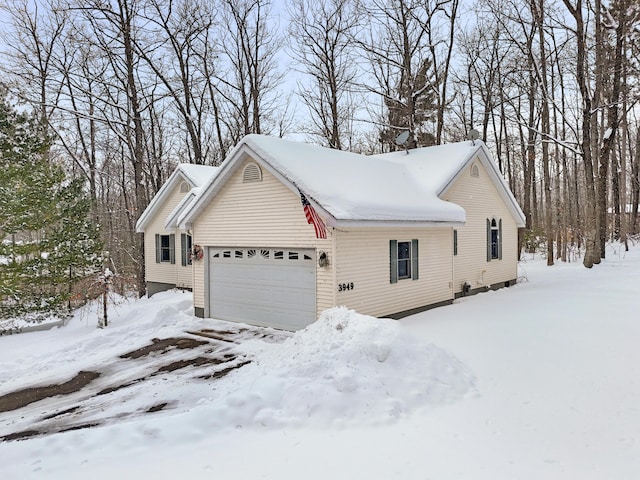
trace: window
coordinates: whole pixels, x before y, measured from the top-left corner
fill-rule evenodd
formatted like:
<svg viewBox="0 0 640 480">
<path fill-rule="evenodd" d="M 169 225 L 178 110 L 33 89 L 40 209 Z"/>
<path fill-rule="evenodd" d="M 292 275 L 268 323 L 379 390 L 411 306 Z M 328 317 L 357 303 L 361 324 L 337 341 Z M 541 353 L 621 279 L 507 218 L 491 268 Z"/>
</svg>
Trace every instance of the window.
<svg viewBox="0 0 640 480">
<path fill-rule="evenodd" d="M 414 239 L 409 241 L 390 240 L 390 283 L 396 283 L 400 280 L 412 278 L 414 280 L 418 280 L 418 240 Z"/>
<path fill-rule="evenodd" d="M 456 256 L 458 255 L 458 232 L 455 228 L 453 231 L 453 255 Z"/>
<path fill-rule="evenodd" d="M 191 235 L 184 233 L 181 236 L 181 262 L 182 266 L 187 266 L 192 264 L 191 254 L 193 250 L 192 237 Z"/>
<path fill-rule="evenodd" d="M 156 248 L 156 263 L 168 263 L 175 264 L 175 234 L 165 235 L 156 234 L 155 238 Z"/>
<path fill-rule="evenodd" d="M 262 181 L 262 173 L 260 168 L 257 164 L 253 163 L 249 163 L 243 170 L 243 183 L 258 182 Z"/>
<path fill-rule="evenodd" d="M 486 220 L 487 230 L 487 261 L 496 260 L 502 260 L 502 219 L 499 219 L 497 222 L 495 218 Z"/>
<path fill-rule="evenodd" d="M 398 279 L 405 279 L 411 277 L 411 242 L 398 242 L 398 248 L 397 246 L 398 256 Z"/>
</svg>

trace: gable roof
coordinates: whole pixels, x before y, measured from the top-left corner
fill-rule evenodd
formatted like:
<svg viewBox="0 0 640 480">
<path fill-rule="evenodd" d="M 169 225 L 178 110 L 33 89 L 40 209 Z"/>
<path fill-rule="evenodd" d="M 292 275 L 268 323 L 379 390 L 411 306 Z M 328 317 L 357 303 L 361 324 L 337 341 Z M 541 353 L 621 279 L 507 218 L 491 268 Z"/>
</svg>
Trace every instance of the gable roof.
<svg viewBox="0 0 640 480">
<path fill-rule="evenodd" d="M 377 155 L 405 166 L 414 178 L 425 188 L 434 190 L 439 197 L 445 194 L 455 182 L 457 178 L 465 172 L 472 162 L 478 160 L 488 173 L 491 180 L 514 219 L 518 227 L 525 227 L 525 217 L 518 203 L 493 159 L 488 147 L 481 140 L 474 140 L 428 147 L 411 150 L 409 154 L 405 152 L 395 152 Z"/>
<path fill-rule="evenodd" d="M 186 199 L 193 201 L 195 192 L 191 191 L 194 189 L 210 183 L 219 171 L 219 167 L 189 164 L 182 163 L 178 165 L 167 181 L 163 185 L 140 216 L 136 224 L 136 231 L 139 233 L 143 232 L 148 224 L 176 186 L 185 181 L 190 185 L 191 189 L 185 196 L 179 204 L 184 209 Z M 168 221 L 174 215 L 175 209 L 167 220 Z"/>
<path fill-rule="evenodd" d="M 272 137 L 252 134 L 244 137 L 223 164 L 218 175 L 207 185 L 202 188 L 199 196 L 185 208 L 179 222 L 184 228 L 192 223 L 246 159 L 254 160 L 281 181 L 295 193 L 301 190 L 330 225 L 377 225 L 407 223 L 414 225 L 454 225 L 466 222 L 464 208 L 438 197 L 477 152 L 487 148 L 480 142 L 468 142 L 411 150 L 409 154 L 405 152 L 368 156 Z"/>
<path fill-rule="evenodd" d="M 188 192 L 187 192 L 180 202 L 179 202 L 174 209 L 165 220 L 164 227 L 167 230 L 173 230 L 179 228 L 179 219 L 182 215 L 185 210 L 195 199 L 200 193 L 202 187 L 194 187 Z"/>
</svg>

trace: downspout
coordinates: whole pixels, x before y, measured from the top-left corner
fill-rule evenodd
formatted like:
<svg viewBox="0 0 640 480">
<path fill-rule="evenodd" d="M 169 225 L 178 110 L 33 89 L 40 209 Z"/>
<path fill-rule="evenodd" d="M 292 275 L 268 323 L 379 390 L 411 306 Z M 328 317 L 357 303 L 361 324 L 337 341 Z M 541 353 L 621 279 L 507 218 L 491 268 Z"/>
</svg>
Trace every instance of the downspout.
<svg viewBox="0 0 640 480">
<path fill-rule="evenodd" d="M 174 239 L 174 261 L 175 259 L 174 268 L 174 276 L 176 288 L 180 288 L 180 267 L 182 264 L 182 237 L 180 233 L 180 229 L 176 226 L 173 231 Z M 179 243 L 180 245 L 180 249 L 176 248 Z"/>
<path fill-rule="evenodd" d="M 195 299 L 196 285 L 195 280 L 196 260 L 193 256 L 194 247 L 196 244 L 195 230 L 192 224 L 191 228 L 186 228 L 185 231 L 188 235 L 191 235 L 191 251 L 187 252 L 187 255 L 191 256 L 191 264 L 190 262 L 191 270 L 191 284 L 192 302 L 192 306 L 194 309 L 194 316 L 195 314 Z M 203 260 L 204 262 L 204 255 Z"/>
<path fill-rule="evenodd" d="M 450 292 L 452 303 L 455 299 L 455 266 L 454 243 L 454 233 L 455 227 L 451 227 L 450 245 L 451 251 L 451 277 L 450 288 L 451 294 Z"/>
<path fill-rule="evenodd" d="M 336 269 L 337 263 L 337 231 L 336 227 L 331 227 L 332 247 L 332 253 L 333 261 L 330 261 L 330 267 L 332 271 L 332 306 L 337 306 L 337 273 Z"/>
</svg>

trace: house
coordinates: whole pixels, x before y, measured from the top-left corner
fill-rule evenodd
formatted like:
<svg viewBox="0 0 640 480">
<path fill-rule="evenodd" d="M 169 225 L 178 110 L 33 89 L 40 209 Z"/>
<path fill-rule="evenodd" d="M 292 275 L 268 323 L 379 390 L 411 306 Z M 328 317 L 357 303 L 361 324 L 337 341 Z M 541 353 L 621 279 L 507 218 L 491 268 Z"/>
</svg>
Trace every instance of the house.
<svg viewBox="0 0 640 480">
<path fill-rule="evenodd" d="M 194 199 L 202 186 L 209 183 L 219 170 L 217 167 L 187 164 L 179 164 L 175 170 L 151 201 L 136 223 L 137 232 L 144 233 L 145 247 L 145 265 L 147 294 L 151 296 L 158 292 L 174 288 L 192 289 L 193 281 L 192 256 L 192 236 L 187 232 L 178 228 L 177 221 L 180 215 Z"/>
<path fill-rule="evenodd" d="M 190 233 L 203 258 L 193 262 L 193 296 L 196 315 L 294 330 L 306 327 L 326 308 L 343 305 L 368 315 L 397 318 L 424 309 L 449 303 L 458 296 L 513 284 L 517 277 L 517 229 L 526 223 L 522 212 L 482 141 L 471 141 L 372 156 L 367 156 L 259 135 L 247 135 L 230 154 L 215 177 L 201 187 L 197 195 L 182 208 L 177 223 L 179 231 Z M 147 262 L 148 270 L 154 274 L 153 262 Z"/>
</svg>

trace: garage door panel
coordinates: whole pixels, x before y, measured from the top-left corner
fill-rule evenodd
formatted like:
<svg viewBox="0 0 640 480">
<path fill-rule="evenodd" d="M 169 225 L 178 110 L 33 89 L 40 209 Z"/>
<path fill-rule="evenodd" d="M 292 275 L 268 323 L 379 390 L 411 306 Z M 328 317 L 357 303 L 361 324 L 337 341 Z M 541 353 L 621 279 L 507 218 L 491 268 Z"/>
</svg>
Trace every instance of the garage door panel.
<svg viewBox="0 0 640 480">
<path fill-rule="evenodd" d="M 308 304 L 309 300 L 314 299 L 314 296 L 302 288 L 292 288 L 287 285 L 282 285 L 281 287 L 273 286 L 267 291 L 261 288 L 251 288 L 244 284 L 239 283 L 235 284 L 227 284 L 215 290 L 215 296 L 218 300 L 223 299 L 237 303 L 245 302 L 248 298 L 253 303 L 259 303 L 263 305 L 267 305 L 276 302 L 280 303 L 284 307 L 288 304 L 301 305 Z"/>
<path fill-rule="evenodd" d="M 315 320 L 316 308 L 316 297 L 315 254 L 313 250 L 306 249 L 263 249 L 217 248 L 210 251 L 210 313 L 212 317 L 293 330 L 302 328 Z"/>
</svg>

